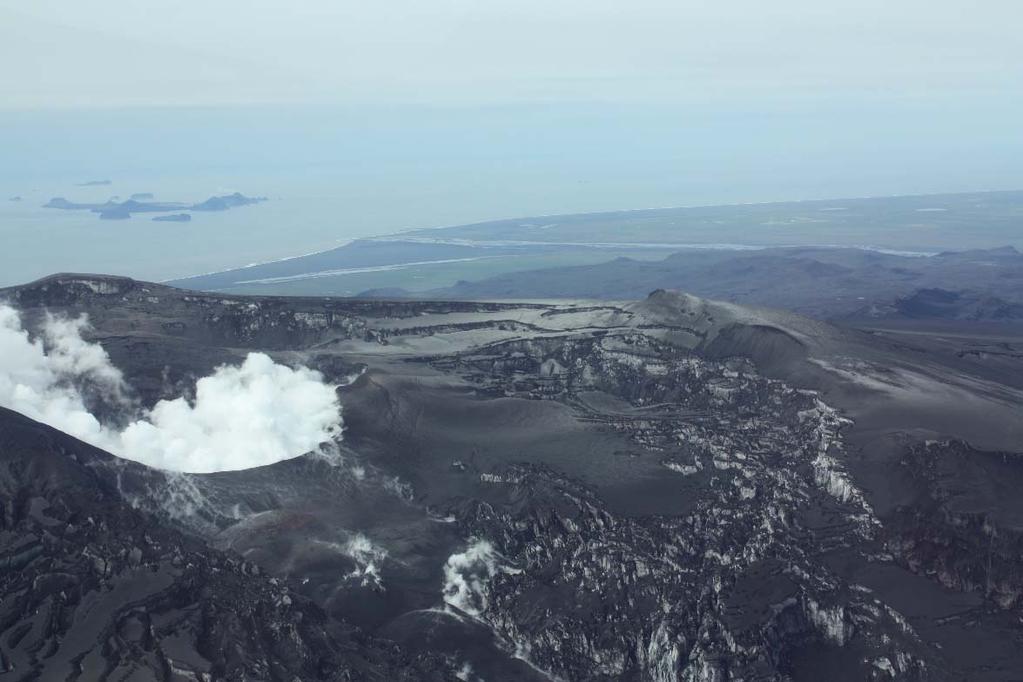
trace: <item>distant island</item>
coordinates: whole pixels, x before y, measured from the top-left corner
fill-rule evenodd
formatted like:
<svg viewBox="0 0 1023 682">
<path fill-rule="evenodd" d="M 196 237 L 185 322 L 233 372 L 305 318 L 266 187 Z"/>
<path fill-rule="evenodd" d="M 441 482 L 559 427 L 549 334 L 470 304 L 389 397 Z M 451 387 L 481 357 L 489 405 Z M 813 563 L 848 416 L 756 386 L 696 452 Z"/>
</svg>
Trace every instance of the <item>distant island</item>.
<svg viewBox="0 0 1023 682">
<path fill-rule="evenodd" d="M 141 193 L 135 193 L 130 195 L 130 199 L 139 201 L 150 200 L 154 199 L 154 194 L 147 192 L 143 192 Z"/>
<path fill-rule="evenodd" d="M 201 211 L 208 212 L 229 210 L 233 208 L 255 204 L 266 201 L 266 197 L 250 197 L 237 192 L 228 195 L 212 196 L 202 202 L 191 204 L 180 202 L 155 202 L 138 200 L 145 198 L 152 198 L 154 194 L 148 193 L 133 194 L 131 199 L 120 203 L 112 199 L 103 203 L 82 203 L 70 201 L 63 197 L 53 197 L 42 207 L 63 210 L 85 210 L 97 213 L 101 220 L 121 220 L 130 218 L 134 213 L 175 213 L 177 216 L 167 216 L 162 219 L 182 223 L 191 217 L 181 211 Z"/>
<path fill-rule="evenodd" d="M 107 179 L 101 180 L 92 180 L 80 183 L 75 186 L 82 187 L 105 186 L 113 184 L 111 180 Z"/>
<path fill-rule="evenodd" d="M 99 218 L 102 220 L 118 220 L 129 219 L 131 216 L 130 212 L 125 208 L 119 205 L 113 205 L 111 208 L 99 211 Z"/>
<path fill-rule="evenodd" d="M 82 203 L 70 201 L 63 197 L 56 197 L 49 200 L 43 207 L 67 210 L 87 210 L 98 213 L 111 212 L 121 209 L 129 213 L 148 212 L 165 212 L 186 209 L 190 206 L 180 202 L 142 202 L 132 199 L 122 202 L 112 200 L 102 203 Z"/>
<path fill-rule="evenodd" d="M 190 214 L 186 213 L 175 213 L 177 214 L 159 215 L 152 218 L 153 221 L 166 222 L 189 222 L 192 218 Z"/>
<path fill-rule="evenodd" d="M 20 196 L 13 196 L 9 198 L 9 201 L 14 202 L 18 202 L 22 201 L 22 197 Z"/>
<path fill-rule="evenodd" d="M 201 211 L 222 211 L 237 207 L 259 203 L 267 200 L 266 197 L 247 197 L 237 192 L 232 194 L 220 196 L 214 196 L 201 203 L 192 206 L 190 210 Z"/>
</svg>

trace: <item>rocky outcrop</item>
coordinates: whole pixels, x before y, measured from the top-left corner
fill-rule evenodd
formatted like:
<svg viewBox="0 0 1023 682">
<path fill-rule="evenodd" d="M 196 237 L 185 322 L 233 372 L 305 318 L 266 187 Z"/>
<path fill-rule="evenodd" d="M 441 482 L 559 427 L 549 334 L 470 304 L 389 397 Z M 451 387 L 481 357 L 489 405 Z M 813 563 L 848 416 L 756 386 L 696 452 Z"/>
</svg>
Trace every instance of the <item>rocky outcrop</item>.
<svg viewBox="0 0 1023 682">
<path fill-rule="evenodd" d="M 997 608 L 1023 613 L 1023 504 L 1017 496 L 1023 481 L 1023 462 L 1018 454 L 979 451 L 960 441 L 930 441 L 907 447 L 900 464 L 913 484 L 913 497 L 897 507 L 885 523 L 887 545 L 898 561 L 914 572 L 925 575 L 951 589 L 978 593 Z"/>
<path fill-rule="evenodd" d="M 857 652 L 857 679 L 931 679 L 939 674 L 929 669 L 931 653 L 901 616 L 866 590 L 839 577 L 819 558 L 828 551 L 871 544 L 879 527 L 871 509 L 842 468 L 842 429 L 847 422 L 816 395 L 758 375 L 752 364 L 740 359 L 716 361 L 659 342 L 639 333 L 518 341 L 488 346 L 483 352 L 436 360 L 434 364 L 462 374 L 494 394 L 571 402 L 586 391 L 602 391 L 626 399 L 632 410 L 613 415 L 590 409 L 587 417 L 660 457 L 668 476 L 688 479 L 691 511 L 677 516 L 627 517 L 613 512 L 592 490 L 545 467 L 512 467 L 480 475 L 481 481 L 501 489 L 500 502 L 468 503 L 451 509 L 466 537 L 493 546 L 492 568 L 473 584 L 472 615 L 488 623 L 536 665 L 564 679 L 642 679 L 671 680 L 788 679 L 792 659 L 804 648 L 838 647 Z M 824 525 L 807 519 L 818 514 L 831 519 Z"/>
</svg>

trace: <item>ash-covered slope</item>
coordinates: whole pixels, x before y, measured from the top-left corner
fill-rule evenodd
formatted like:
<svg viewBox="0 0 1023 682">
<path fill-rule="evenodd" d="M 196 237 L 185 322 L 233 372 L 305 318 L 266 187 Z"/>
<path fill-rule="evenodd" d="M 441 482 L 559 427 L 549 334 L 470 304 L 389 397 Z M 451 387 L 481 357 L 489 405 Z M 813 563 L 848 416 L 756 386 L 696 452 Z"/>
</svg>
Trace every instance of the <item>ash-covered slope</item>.
<svg viewBox="0 0 1023 682">
<path fill-rule="evenodd" d="M 272 680 L 424 679 L 436 670 L 439 679 L 445 679 L 441 662 L 407 656 L 394 645 L 381 643 L 330 617 L 286 582 L 262 572 L 257 564 L 213 549 L 130 504 L 133 492 L 169 486 L 164 475 L 114 457 L 0 407 L 0 592 L 3 596 L 0 612 L 0 671 L 17 680 L 195 680 L 199 679 Z"/>
<path fill-rule="evenodd" d="M 467 679 L 803 680 L 1010 679 L 1023 667 L 1018 641 L 1023 583 L 1012 481 L 1022 476 L 1019 372 L 1011 360 L 963 356 L 947 345 L 847 330 L 793 315 L 658 291 L 640 302 L 535 304 L 230 297 L 190 292 L 125 279 L 67 275 L 0 292 L 32 327 L 48 311 L 90 315 L 91 340 L 102 343 L 145 405 L 182 392 L 198 376 L 251 350 L 269 351 L 278 362 L 313 366 L 338 383 L 346 430 L 333 457 L 307 456 L 247 471 L 167 477 L 110 460 L 88 471 L 139 471 L 133 484 L 109 490 L 151 516 L 133 513 L 219 561 L 260 567 L 256 582 L 275 576 L 295 604 L 314 604 L 327 625 L 344 621 L 370 634 L 348 639 L 352 659 L 372 667 L 382 646 L 406 652 L 391 662 L 413 678 L 444 663 Z M 23 651 L 5 629 L 0 635 L 4 656 Z M 36 445 L 14 449 L 16 462 L 34 462 Z M 6 536 L 12 542 L 37 530 L 21 525 Z"/>
</svg>

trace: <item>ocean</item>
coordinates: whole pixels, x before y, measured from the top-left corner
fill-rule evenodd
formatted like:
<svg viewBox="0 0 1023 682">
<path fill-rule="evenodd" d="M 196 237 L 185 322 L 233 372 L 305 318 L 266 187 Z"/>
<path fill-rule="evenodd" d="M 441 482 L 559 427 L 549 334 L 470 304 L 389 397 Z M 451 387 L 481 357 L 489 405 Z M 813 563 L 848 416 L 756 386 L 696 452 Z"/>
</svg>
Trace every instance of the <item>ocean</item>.
<svg viewBox="0 0 1023 682">
<path fill-rule="evenodd" d="M 413 108 L 108 110 L 0 113 L 0 285 L 16 284 L 59 271 L 98 272 L 162 281 L 330 249 L 359 238 L 501 218 L 658 207 L 1016 188 L 1023 187 L 1023 147 L 1010 112 L 963 138 L 958 111 L 932 117 L 920 125 L 920 106 L 848 108 L 810 104 L 793 110 L 761 110 L 752 105 L 731 108 L 561 104 L 524 107 L 443 109 Z M 196 213 L 190 223 L 154 222 L 144 213 L 122 221 L 101 221 L 93 213 L 40 208 L 52 197 L 90 203 L 144 192 L 161 201 L 193 202 L 235 191 L 269 201 L 220 213 Z M 89 181 L 108 179 L 110 186 L 78 186 Z"/>
</svg>

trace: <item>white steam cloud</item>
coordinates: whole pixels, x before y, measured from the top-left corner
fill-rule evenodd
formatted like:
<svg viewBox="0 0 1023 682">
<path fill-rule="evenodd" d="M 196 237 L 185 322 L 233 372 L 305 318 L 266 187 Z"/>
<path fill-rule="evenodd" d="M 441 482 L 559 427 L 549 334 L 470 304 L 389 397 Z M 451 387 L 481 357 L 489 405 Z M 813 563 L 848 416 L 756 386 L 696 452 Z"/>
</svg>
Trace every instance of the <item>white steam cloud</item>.
<svg viewBox="0 0 1023 682">
<path fill-rule="evenodd" d="M 47 316 L 41 338 L 32 339 L 23 327 L 17 310 L 0 304 L 0 404 L 120 456 L 163 469 L 196 473 L 253 468 L 304 454 L 337 437 L 341 429 L 341 409 L 333 386 L 324 383 L 319 373 L 305 368 L 291 369 L 260 353 L 250 353 L 240 367 L 222 366 L 211 375 L 198 380 L 194 402 L 181 398 L 160 403 L 122 430 L 103 425 L 87 408 L 86 390 L 102 394 L 106 400 L 127 408 L 126 387 L 122 376 L 101 346 L 86 342 L 81 335 L 87 319 L 70 320 Z"/>
<path fill-rule="evenodd" d="M 489 541 L 481 539 L 473 539 L 464 552 L 452 554 L 447 560 L 444 567 L 444 581 L 442 592 L 445 603 L 473 616 L 479 617 L 489 606 L 490 582 L 498 573 L 517 574 L 520 570 L 500 564 L 500 556 Z"/>
<path fill-rule="evenodd" d="M 370 539 L 361 533 L 357 533 L 350 537 L 345 546 L 344 552 L 356 562 L 357 566 L 348 577 L 359 581 L 362 586 L 371 586 L 379 590 L 384 590 L 380 571 L 382 563 L 387 557 L 387 551 L 381 547 L 374 545 Z"/>
<path fill-rule="evenodd" d="M 250 353 L 240 367 L 221 366 L 211 375 L 198 380 L 194 404 L 182 398 L 159 402 L 145 419 L 134 422 L 121 433 L 121 453 L 155 467 L 195 472 L 248 468 L 268 464 L 311 451 L 334 436 L 340 429 L 340 408 L 333 388 L 323 383 L 319 373 L 303 368 L 293 369 L 276 363 L 264 354 Z"/>
</svg>

